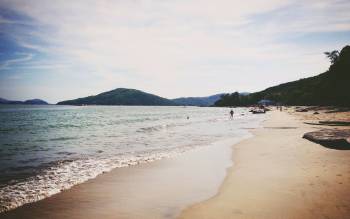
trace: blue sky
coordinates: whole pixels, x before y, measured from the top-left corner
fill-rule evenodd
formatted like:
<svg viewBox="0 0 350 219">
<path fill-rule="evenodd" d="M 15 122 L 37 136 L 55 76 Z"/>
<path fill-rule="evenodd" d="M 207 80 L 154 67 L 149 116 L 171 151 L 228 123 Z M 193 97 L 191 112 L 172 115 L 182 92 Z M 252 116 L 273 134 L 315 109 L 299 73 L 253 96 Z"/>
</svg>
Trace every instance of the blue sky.
<svg viewBox="0 0 350 219">
<path fill-rule="evenodd" d="M 62 100 L 86 96 L 120 87 L 135 88 L 169 98 L 184 96 L 204 96 L 222 92 L 245 91 L 253 92 L 277 84 L 315 75 L 327 70 L 329 63 L 322 52 L 335 49 L 339 50 L 350 42 L 350 1 L 334 0 L 311 0 L 306 2 L 299 0 L 248 0 L 244 1 L 224 0 L 213 1 L 205 0 L 162 0 L 106 1 L 78 0 L 72 1 L 20 0 L 0 0 L 0 97 L 22 100 L 33 98 L 41 98 L 53 103 Z"/>
</svg>

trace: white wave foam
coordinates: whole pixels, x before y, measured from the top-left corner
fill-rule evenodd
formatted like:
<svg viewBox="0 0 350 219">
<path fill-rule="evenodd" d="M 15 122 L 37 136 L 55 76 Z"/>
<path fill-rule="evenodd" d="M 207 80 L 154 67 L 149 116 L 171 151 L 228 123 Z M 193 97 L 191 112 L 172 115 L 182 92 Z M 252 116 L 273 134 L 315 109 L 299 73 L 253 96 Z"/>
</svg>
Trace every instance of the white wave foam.
<svg viewBox="0 0 350 219">
<path fill-rule="evenodd" d="M 150 152 L 134 155 L 122 155 L 116 158 L 102 159 L 84 159 L 62 162 L 47 169 L 40 174 L 29 178 L 27 180 L 13 184 L 0 188 L 0 213 L 16 208 L 25 204 L 35 202 L 58 193 L 62 191 L 70 188 L 73 186 L 94 178 L 103 173 L 108 172 L 115 168 L 124 167 L 132 165 L 136 165 L 142 163 L 150 162 L 164 158 L 174 156 L 189 149 L 184 148 L 180 149 L 178 148 L 171 152 Z"/>
</svg>

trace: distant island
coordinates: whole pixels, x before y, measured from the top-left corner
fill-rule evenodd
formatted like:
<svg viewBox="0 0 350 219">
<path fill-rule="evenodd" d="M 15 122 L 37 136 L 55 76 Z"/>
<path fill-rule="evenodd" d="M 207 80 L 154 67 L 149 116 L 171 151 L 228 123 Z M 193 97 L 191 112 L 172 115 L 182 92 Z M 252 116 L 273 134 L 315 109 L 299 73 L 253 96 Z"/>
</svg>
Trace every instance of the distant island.
<svg viewBox="0 0 350 219">
<path fill-rule="evenodd" d="M 222 94 L 217 94 L 205 97 L 184 97 L 172 99 L 176 104 L 186 106 L 203 106 L 203 107 L 212 105 L 221 98 L 222 95 L 224 95 L 224 93 L 220 93 Z"/>
<path fill-rule="evenodd" d="M 134 89 L 118 88 L 113 90 L 101 93 L 97 95 L 80 98 L 72 100 L 68 100 L 56 103 L 59 105 L 119 105 L 152 106 L 173 106 L 178 105 L 174 101 L 155 95 L 138 90 Z"/>
<path fill-rule="evenodd" d="M 45 101 L 40 99 L 32 99 L 23 101 L 9 100 L 2 98 L 0 98 L 0 104 L 18 104 L 35 105 L 47 105 L 49 104 Z"/>
<path fill-rule="evenodd" d="M 164 98 L 159 96 L 134 89 L 122 88 L 118 88 L 113 90 L 101 93 L 96 95 L 80 98 L 58 102 L 57 105 L 128 105 L 151 106 L 195 106 L 206 107 L 213 106 L 215 102 L 219 100 L 225 93 L 202 97 L 183 97 L 179 98 L 171 99 Z M 244 92 L 239 94 L 244 96 L 250 93 Z"/>
<path fill-rule="evenodd" d="M 151 106 L 196 106 L 205 107 L 212 106 L 215 102 L 219 100 L 224 93 L 203 97 L 183 97 L 179 98 L 171 99 L 164 98 L 159 96 L 134 89 L 122 88 L 118 88 L 113 90 L 101 93 L 97 95 L 91 96 L 70 100 L 63 101 L 56 103 L 59 105 L 128 105 Z M 245 92 L 240 95 L 246 95 L 250 94 Z"/>
<path fill-rule="evenodd" d="M 350 46 L 347 45 L 342 49 L 340 53 L 338 51 L 326 52 L 327 57 L 330 58 L 331 64 L 328 71 L 313 77 L 306 78 L 291 82 L 282 84 L 268 88 L 262 91 L 243 96 L 237 93 L 227 94 L 224 95 L 213 105 L 218 106 L 247 106 L 255 104 L 262 100 L 267 100 L 272 101 L 278 104 L 289 105 L 302 105 L 309 106 L 307 105 L 332 106 L 350 106 Z"/>
</svg>

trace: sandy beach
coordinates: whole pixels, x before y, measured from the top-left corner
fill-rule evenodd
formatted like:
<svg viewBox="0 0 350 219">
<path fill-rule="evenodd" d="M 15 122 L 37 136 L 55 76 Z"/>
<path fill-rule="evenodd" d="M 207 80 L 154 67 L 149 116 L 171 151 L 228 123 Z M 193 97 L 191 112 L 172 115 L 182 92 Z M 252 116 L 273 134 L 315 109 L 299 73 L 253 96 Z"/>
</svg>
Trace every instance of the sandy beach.
<svg viewBox="0 0 350 219">
<path fill-rule="evenodd" d="M 209 1 L 187 0 L 183 1 L 97 0 L 0 0 L 0 219 L 275 219 L 350 219 L 350 0 L 312 0 L 304 4 L 297 0 L 227 0 Z"/>
<path fill-rule="evenodd" d="M 274 111 L 268 112 L 261 128 L 250 130 L 255 135 L 232 146 L 227 142 L 214 146 L 191 151 L 176 157 L 125 168 L 119 168 L 58 194 L 35 203 L 28 204 L 0 215 L 0 218 L 113 218 L 298 218 L 347 218 L 350 214 L 350 151 L 330 149 L 302 138 L 304 133 L 322 128 L 316 125 L 308 125 L 303 122 L 320 120 L 330 116 L 334 119 L 336 115 L 305 113 L 295 113 L 293 108 L 282 112 Z M 347 118 L 348 114 L 341 115 Z"/>
<path fill-rule="evenodd" d="M 274 111 L 269 113 L 268 120 L 263 123 L 264 128 L 253 131 L 255 137 L 244 141 L 234 146 L 233 155 L 234 164 L 229 170 L 226 178 L 217 195 L 206 201 L 194 205 L 184 211 L 179 218 L 348 218 L 350 214 L 350 151 L 329 149 L 302 138 L 304 133 L 322 128 L 304 124 L 305 119 L 315 119 L 312 113 L 290 113 Z M 324 117 L 317 115 L 317 120 Z"/>
</svg>

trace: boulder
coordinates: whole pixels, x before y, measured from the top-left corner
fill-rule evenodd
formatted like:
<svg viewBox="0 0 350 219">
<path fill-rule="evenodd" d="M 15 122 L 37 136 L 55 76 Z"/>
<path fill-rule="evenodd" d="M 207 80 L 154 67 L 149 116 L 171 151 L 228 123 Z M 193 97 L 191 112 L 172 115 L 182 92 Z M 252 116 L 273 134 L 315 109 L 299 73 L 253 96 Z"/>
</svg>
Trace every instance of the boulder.
<svg viewBox="0 0 350 219">
<path fill-rule="evenodd" d="M 335 149 L 344 150 L 350 150 L 350 129 L 343 130 L 335 129 L 323 129 L 321 130 L 312 132 L 304 133 L 303 138 L 307 139 L 314 142 L 322 145 L 326 147 Z"/>
</svg>

